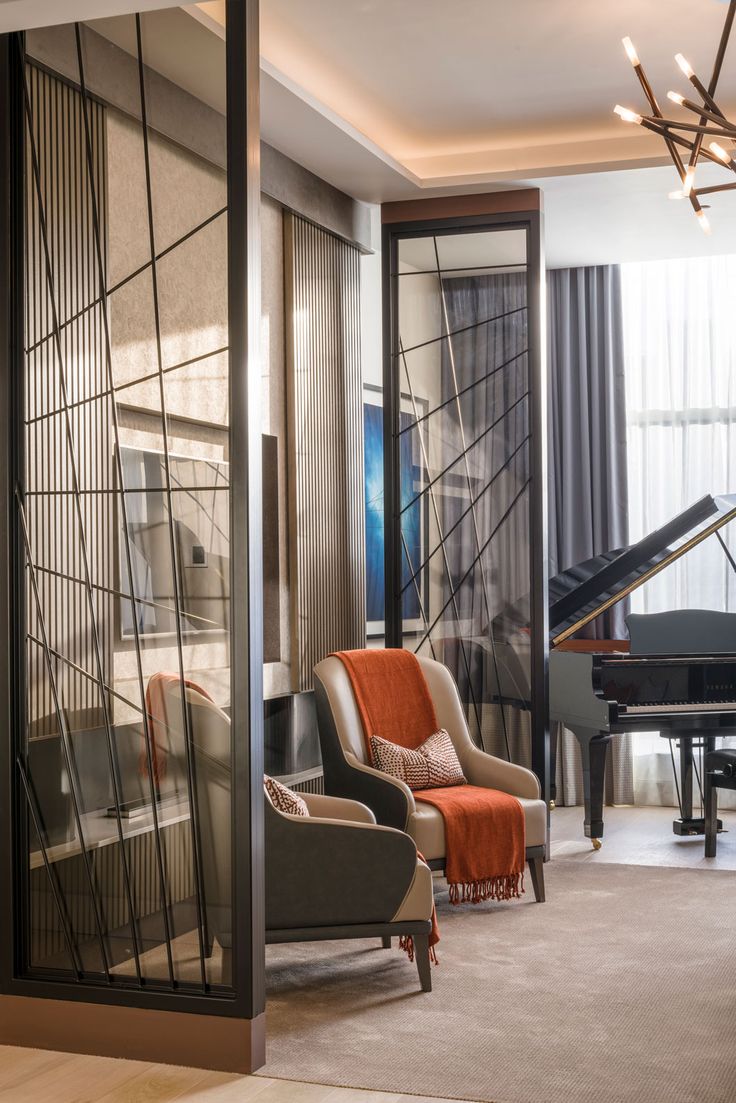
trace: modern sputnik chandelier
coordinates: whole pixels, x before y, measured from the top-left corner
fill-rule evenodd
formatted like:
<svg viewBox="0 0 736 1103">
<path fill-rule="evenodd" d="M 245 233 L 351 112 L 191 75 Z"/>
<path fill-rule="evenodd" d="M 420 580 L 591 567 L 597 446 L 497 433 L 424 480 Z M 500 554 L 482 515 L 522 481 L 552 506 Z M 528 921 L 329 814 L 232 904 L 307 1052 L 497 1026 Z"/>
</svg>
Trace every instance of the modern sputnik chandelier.
<svg viewBox="0 0 736 1103">
<path fill-rule="evenodd" d="M 681 182 L 681 188 L 669 194 L 671 199 L 688 199 L 703 230 L 709 234 L 710 226 L 700 197 L 717 192 L 736 190 L 736 181 L 699 188 L 694 187 L 698 160 L 712 161 L 736 175 L 736 124 L 728 120 L 718 105 L 715 98 L 724 58 L 736 11 L 736 0 L 730 1 L 710 80 L 706 88 L 682 54 L 675 54 L 677 64 L 699 97 L 699 103 L 671 90 L 667 93 L 668 99 L 691 113 L 693 117 L 675 120 L 664 117 L 656 97 L 643 69 L 638 55 L 630 38 L 623 38 L 623 45 L 649 105 L 651 113 L 643 115 L 618 104 L 613 110 L 625 122 L 637 124 L 660 135 L 663 139 Z"/>
</svg>

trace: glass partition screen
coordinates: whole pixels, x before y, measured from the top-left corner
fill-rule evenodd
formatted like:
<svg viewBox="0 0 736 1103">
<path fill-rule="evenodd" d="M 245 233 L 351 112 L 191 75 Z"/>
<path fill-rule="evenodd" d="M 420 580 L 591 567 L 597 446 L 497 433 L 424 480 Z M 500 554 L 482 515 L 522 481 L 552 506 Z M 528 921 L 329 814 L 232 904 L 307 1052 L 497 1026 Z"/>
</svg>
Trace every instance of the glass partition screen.
<svg viewBox="0 0 736 1103">
<path fill-rule="evenodd" d="M 225 42 L 178 8 L 35 31 L 18 40 L 25 132 L 24 463 L 16 496 L 25 592 L 25 720 L 16 759 L 27 841 L 24 870 L 25 975 L 164 992 L 232 994 L 232 827 L 230 465 L 227 158 L 225 112 Z M 206 46 L 201 71 L 183 73 L 170 43 Z"/>
<path fill-rule="evenodd" d="M 534 696 L 531 628 L 536 551 L 533 517 L 534 451 L 534 356 L 530 354 L 530 271 L 527 227 L 515 225 L 487 227 L 392 233 L 389 280 L 393 315 L 389 370 L 392 407 L 386 422 L 393 464 L 387 470 L 387 483 L 394 487 L 389 541 L 399 542 L 396 551 L 394 601 L 400 608 L 397 639 L 389 641 L 445 663 L 455 676 L 472 737 L 489 752 L 528 765 L 532 762 L 530 716 Z"/>
</svg>

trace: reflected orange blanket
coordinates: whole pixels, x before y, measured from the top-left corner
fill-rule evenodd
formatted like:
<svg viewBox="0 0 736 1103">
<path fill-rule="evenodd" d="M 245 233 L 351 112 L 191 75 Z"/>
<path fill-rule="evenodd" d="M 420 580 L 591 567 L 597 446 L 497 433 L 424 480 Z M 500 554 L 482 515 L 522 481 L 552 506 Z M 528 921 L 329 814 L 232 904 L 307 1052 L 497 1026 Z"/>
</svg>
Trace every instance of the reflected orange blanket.
<svg viewBox="0 0 736 1103">
<path fill-rule="evenodd" d="M 157 672 L 150 677 L 146 691 L 145 705 L 148 716 L 148 725 L 143 724 L 142 745 L 139 758 L 139 773 L 145 777 L 148 773 L 148 757 L 146 745 L 146 728 L 150 733 L 150 747 L 153 782 L 157 789 L 166 775 L 169 744 L 169 721 L 166 710 L 166 689 L 173 683 L 180 684 L 181 680 L 177 673 Z M 184 686 L 193 689 L 208 700 L 212 700 L 209 694 L 193 681 L 184 678 Z M 182 717 L 178 717 L 174 726 L 175 730 L 180 730 L 183 725 Z"/>
<path fill-rule="evenodd" d="M 451 903 L 478 902 L 490 899 L 504 900 L 519 896 L 523 889 L 525 854 L 525 824 L 522 806 L 516 798 L 505 793 L 468 784 L 444 788 L 414 791 L 415 800 L 431 804 L 439 810 L 444 819 L 446 848 L 446 872 Z M 348 670 L 362 723 L 368 758 L 371 763 L 370 737 L 374 734 L 410 749 L 415 749 L 439 728 L 431 695 L 418 661 L 412 653 L 402 649 L 370 649 L 335 653 Z"/>
</svg>

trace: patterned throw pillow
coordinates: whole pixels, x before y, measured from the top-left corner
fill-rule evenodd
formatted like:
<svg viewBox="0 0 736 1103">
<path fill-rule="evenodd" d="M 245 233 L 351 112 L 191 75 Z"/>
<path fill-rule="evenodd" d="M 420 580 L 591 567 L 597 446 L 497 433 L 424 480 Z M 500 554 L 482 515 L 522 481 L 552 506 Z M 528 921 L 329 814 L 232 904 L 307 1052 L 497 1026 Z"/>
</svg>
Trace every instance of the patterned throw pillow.
<svg viewBox="0 0 736 1103">
<path fill-rule="evenodd" d="M 376 768 L 403 781 L 413 790 L 453 786 L 467 783 L 450 736 L 446 730 L 442 729 L 432 735 L 416 749 L 411 750 L 373 735 L 370 741 L 373 763 Z"/>
<path fill-rule="evenodd" d="M 300 795 L 268 775 L 264 775 L 264 788 L 274 807 L 279 811 L 286 814 L 309 817 L 309 811 L 306 803 Z"/>
</svg>

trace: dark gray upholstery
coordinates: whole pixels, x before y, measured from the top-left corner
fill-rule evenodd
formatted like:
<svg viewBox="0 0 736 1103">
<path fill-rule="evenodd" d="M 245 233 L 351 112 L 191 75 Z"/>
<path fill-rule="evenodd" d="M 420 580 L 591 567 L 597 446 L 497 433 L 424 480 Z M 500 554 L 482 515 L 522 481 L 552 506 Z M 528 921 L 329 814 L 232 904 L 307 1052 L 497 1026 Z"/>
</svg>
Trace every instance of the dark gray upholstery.
<svg viewBox="0 0 736 1103">
<path fill-rule="evenodd" d="M 379 830 L 360 824 L 340 824 L 288 817 L 275 810 L 267 799 L 265 810 L 266 864 L 266 923 L 268 928 L 280 929 L 358 924 L 388 923 L 397 912 L 414 876 L 416 865 L 416 846 L 407 834 L 389 829 Z"/>
<path fill-rule="evenodd" d="M 423 991 L 431 990 L 428 937 L 431 929 L 430 918 L 392 923 L 417 875 L 417 850 L 412 838 L 400 831 L 378 827 L 373 823 L 290 816 L 279 813 L 265 797 L 266 941 L 280 942 L 410 935 L 414 938 L 417 969 Z M 231 947 L 231 728 L 228 716 L 194 690 L 186 690 L 194 752 L 197 806 L 202 851 L 207 945 L 211 953 L 215 937 L 223 948 Z M 166 714 L 173 723 L 182 714 L 177 683 L 168 692 L 175 696 Z"/>
</svg>

